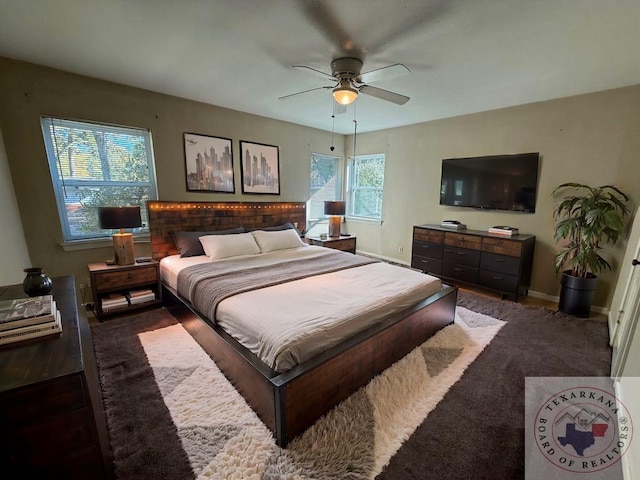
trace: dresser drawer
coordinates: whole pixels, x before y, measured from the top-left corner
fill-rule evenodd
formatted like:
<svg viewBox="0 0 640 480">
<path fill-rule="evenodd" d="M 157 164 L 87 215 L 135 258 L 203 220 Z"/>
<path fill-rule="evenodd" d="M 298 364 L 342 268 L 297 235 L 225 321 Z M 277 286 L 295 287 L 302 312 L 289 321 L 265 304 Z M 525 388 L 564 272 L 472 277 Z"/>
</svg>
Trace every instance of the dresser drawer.
<svg viewBox="0 0 640 480">
<path fill-rule="evenodd" d="M 428 273 L 438 274 L 438 275 L 442 273 L 442 261 L 430 258 L 414 255 L 413 254 L 411 265 L 414 268 L 416 268 Z"/>
<path fill-rule="evenodd" d="M 484 270 L 480 270 L 479 275 L 479 283 L 484 286 L 504 292 L 514 293 L 517 292 L 518 286 L 518 276 Z"/>
<path fill-rule="evenodd" d="M 414 241 L 412 247 L 412 254 L 417 255 L 424 257 L 441 260 L 443 256 L 444 245 L 440 244 L 437 244 L 418 241 Z"/>
<path fill-rule="evenodd" d="M 494 254 L 483 252 L 481 256 L 480 268 L 483 269 L 517 276 L 519 273 L 520 263 L 520 259 L 516 257 Z"/>
<path fill-rule="evenodd" d="M 464 248 L 476 250 L 482 250 L 482 237 L 474 235 L 465 234 L 449 232 L 445 232 L 445 237 L 444 241 L 445 245 Z"/>
<path fill-rule="evenodd" d="M 481 252 L 462 248 L 448 247 L 444 247 L 443 258 L 444 263 L 451 263 L 471 266 L 477 268 L 480 263 L 480 258 Z"/>
<path fill-rule="evenodd" d="M 28 389 L 20 389 L 5 393 L 0 399 L 0 424 L 5 428 L 14 428 L 14 426 L 22 426 L 35 424 L 50 416 L 62 415 L 85 406 L 87 402 L 84 391 L 84 387 L 81 375 L 72 375 L 55 381 L 38 385 Z M 43 405 L 42 399 L 46 399 L 46 409 Z M 21 408 L 14 408 L 17 404 Z"/>
<path fill-rule="evenodd" d="M 414 240 L 419 241 L 440 244 L 444 243 L 445 232 L 426 229 L 414 227 Z"/>
<path fill-rule="evenodd" d="M 456 264 L 448 263 L 443 263 L 442 268 L 442 274 L 446 276 L 466 282 L 471 283 L 476 283 L 478 278 L 478 269 L 465 265 Z"/>
<path fill-rule="evenodd" d="M 516 257 L 520 257 L 522 253 L 522 242 L 499 238 L 494 238 L 484 237 L 482 243 L 482 250 L 486 252 Z"/>
<path fill-rule="evenodd" d="M 114 288 L 125 288 L 139 284 L 152 282 L 156 281 L 157 277 L 156 267 L 152 265 L 148 267 L 138 267 L 128 270 L 121 270 L 110 272 L 109 271 L 98 273 L 94 275 L 95 288 L 99 290 L 104 290 Z"/>
</svg>

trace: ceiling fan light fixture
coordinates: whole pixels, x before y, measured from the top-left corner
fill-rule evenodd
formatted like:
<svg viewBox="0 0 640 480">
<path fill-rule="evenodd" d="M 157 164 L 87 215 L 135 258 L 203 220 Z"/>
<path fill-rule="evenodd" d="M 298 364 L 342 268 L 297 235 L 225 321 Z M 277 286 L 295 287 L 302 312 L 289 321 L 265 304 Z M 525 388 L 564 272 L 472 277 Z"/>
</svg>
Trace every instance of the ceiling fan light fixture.
<svg viewBox="0 0 640 480">
<path fill-rule="evenodd" d="M 358 90 L 351 85 L 348 81 L 343 81 L 340 85 L 333 89 L 332 94 L 336 102 L 343 105 L 348 105 L 355 101 L 358 95 Z"/>
</svg>

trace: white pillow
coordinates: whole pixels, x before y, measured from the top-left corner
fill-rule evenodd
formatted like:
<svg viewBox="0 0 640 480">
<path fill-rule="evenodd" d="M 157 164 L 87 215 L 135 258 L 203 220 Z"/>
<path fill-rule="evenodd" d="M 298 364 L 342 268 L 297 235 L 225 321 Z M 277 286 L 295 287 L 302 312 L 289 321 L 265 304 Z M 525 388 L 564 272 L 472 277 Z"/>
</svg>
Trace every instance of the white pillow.
<svg viewBox="0 0 640 480">
<path fill-rule="evenodd" d="M 301 239 L 296 230 L 292 229 L 284 229 L 286 230 L 274 231 L 255 230 L 250 233 L 253 235 L 262 253 L 267 253 L 273 251 L 300 247 L 306 245 Z"/>
<path fill-rule="evenodd" d="M 259 254 L 260 249 L 251 233 L 238 233 L 240 234 L 217 235 L 207 235 L 198 237 L 203 247 L 205 254 L 213 260 L 218 260 L 224 258 L 242 255 Z"/>
</svg>

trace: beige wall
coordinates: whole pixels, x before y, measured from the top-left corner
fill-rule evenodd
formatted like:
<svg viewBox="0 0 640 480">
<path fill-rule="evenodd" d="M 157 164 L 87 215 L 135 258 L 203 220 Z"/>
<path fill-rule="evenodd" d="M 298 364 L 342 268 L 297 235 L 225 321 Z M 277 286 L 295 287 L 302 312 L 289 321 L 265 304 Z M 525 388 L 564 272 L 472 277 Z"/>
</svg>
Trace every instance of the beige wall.
<svg viewBox="0 0 640 480">
<path fill-rule="evenodd" d="M 518 227 L 521 232 L 536 235 L 532 290 L 551 296 L 559 295 L 559 280 L 552 265 L 555 251 L 552 190 L 562 182 L 576 182 L 597 185 L 613 184 L 619 186 L 638 203 L 640 196 L 640 86 L 626 88 L 487 112 L 358 135 L 356 154 L 387 153 L 383 221 L 381 226 L 348 222 L 348 231 L 356 235 L 359 249 L 410 262 L 412 224 L 438 223 L 444 219 L 458 219 L 472 229 L 485 230 L 490 226 L 502 224 Z M 441 162 L 443 158 L 526 152 L 541 152 L 536 214 L 501 213 L 439 206 L 439 193 Z M 622 242 L 611 250 L 614 272 L 602 272 L 594 301 L 595 306 L 609 307 L 626 243 Z M 346 142 L 347 154 L 351 155 L 352 137 L 348 137 Z M 398 247 L 403 247 L 404 253 L 398 254 Z"/>
<path fill-rule="evenodd" d="M 387 158 L 382 226 L 349 221 L 344 229 L 358 236 L 358 249 L 410 262 L 412 225 L 437 222 L 446 218 L 458 218 L 471 228 L 483 230 L 495 224 L 509 224 L 537 237 L 532 290 L 554 296 L 559 292 L 559 280 L 553 268 L 554 245 L 551 191 L 560 183 L 570 181 L 599 185 L 609 183 L 618 185 L 636 200 L 640 199 L 640 176 L 637 172 L 640 147 L 640 86 L 614 90 L 357 135 L 357 154 L 386 152 Z M 307 200 L 309 193 L 309 153 L 329 153 L 331 133 L 314 129 L 0 58 L 0 127 L 2 131 L 31 261 L 54 275 L 73 273 L 81 284 L 86 280 L 86 263 L 112 257 L 110 248 L 64 252 L 60 246 L 62 238 L 39 123 L 40 114 L 149 128 L 152 132 L 160 200 Z M 441 158 L 540 151 L 541 163 L 536 214 L 495 213 L 438 206 Z M 185 191 L 182 133 L 186 131 L 233 138 L 236 195 L 194 193 Z M 239 139 L 279 145 L 281 162 L 281 196 L 244 196 L 239 193 L 239 143 Z M 612 250 L 614 272 L 602 274 L 594 305 L 609 307 L 625 243 Z M 352 138 L 339 137 L 335 154 L 341 155 L 352 146 Z M 137 255 L 149 255 L 148 245 L 137 244 Z"/>
<path fill-rule="evenodd" d="M 2 135 L 0 130 L 0 245 L 2 245 L 2 260 L 0 264 L 0 285 L 20 283 L 24 278 L 23 269 L 31 266 L 17 203 L 12 183 Z"/>
<path fill-rule="evenodd" d="M 39 122 L 40 115 L 51 115 L 66 118 L 148 128 L 152 133 L 159 196 L 161 200 L 225 201 L 306 201 L 309 196 L 310 152 L 330 153 L 331 133 L 319 130 L 98 80 L 20 62 L 0 58 L 0 128 L 4 135 L 7 156 L 29 253 L 34 264 L 40 266 L 51 275 L 75 274 L 77 284 L 88 281 L 86 264 L 114 257 L 110 247 L 64 252 L 61 246 L 62 235 Z M 236 194 L 218 194 L 186 192 L 183 144 L 183 131 L 232 138 L 236 186 Z M 239 139 L 280 146 L 281 195 L 241 195 Z M 136 255 L 150 255 L 149 244 L 137 243 Z M 342 138 L 339 134 L 335 154 L 342 155 Z M 0 229 L 13 228 L 0 217 Z"/>
</svg>

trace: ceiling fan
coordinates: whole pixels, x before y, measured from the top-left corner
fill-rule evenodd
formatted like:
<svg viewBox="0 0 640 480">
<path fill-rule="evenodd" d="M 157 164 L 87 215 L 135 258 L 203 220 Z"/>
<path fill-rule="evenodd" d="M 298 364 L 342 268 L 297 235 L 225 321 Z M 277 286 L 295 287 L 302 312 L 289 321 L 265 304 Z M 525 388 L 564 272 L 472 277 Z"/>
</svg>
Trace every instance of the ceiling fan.
<svg viewBox="0 0 640 480">
<path fill-rule="evenodd" d="M 278 98 L 285 99 L 313 91 L 325 89 L 331 89 L 334 98 L 338 105 L 335 113 L 342 113 L 346 110 L 346 106 L 352 103 L 360 93 L 368 95 L 400 105 L 403 105 L 409 101 L 410 97 L 369 85 L 371 83 L 387 80 L 409 74 L 410 70 L 402 64 L 395 64 L 369 71 L 361 74 L 363 63 L 360 59 L 352 57 L 336 58 L 331 63 L 331 74 L 306 66 L 297 65 L 292 67 L 297 70 L 306 72 L 329 81 L 334 81 L 333 85 L 327 85 L 306 90 L 283 96 Z"/>
</svg>

